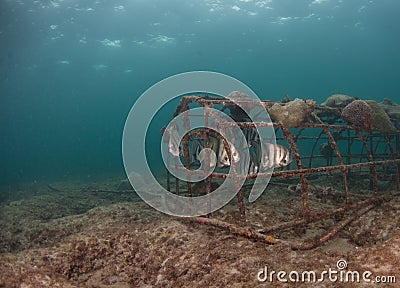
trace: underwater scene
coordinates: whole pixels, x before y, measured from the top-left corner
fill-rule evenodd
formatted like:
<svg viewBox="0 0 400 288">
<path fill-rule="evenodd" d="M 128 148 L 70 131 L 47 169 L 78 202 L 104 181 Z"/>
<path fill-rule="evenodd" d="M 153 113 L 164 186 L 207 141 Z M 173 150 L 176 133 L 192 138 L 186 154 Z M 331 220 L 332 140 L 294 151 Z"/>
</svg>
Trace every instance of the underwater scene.
<svg viewBox="0 0 400 288">
<path fill-rule="evenodd" d="M 398 36 L 400 1 L 394 0 L 81 0 L 2 0 L 0 6 L 0 287 L 397 287 L 400 277 L 400 43 Z"/>
</svg>

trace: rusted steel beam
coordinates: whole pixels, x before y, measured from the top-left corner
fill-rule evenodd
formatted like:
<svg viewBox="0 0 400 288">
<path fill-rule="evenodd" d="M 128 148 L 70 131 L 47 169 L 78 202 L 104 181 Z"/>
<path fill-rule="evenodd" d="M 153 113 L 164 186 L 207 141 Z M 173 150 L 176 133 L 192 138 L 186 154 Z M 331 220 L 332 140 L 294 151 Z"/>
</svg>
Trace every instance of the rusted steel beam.
<svg viewBox="0 0 400 288">
<path fill-rule="evenodd" d="M 285 229 L 320 221 L 320 220 L 325 219 L 334 215 L 338 214 L 343 213 L 349 210 L 355 209 L 376 203 L 381 203 L 384 201 L 389 201 L 393 197 L 389 195 L 384 195 L 379 197 L 369 197 L 369 199 L 364 200 L 345 205 L 339 208 L 328 211 L 317 212 L 309 217 L 309 219 L 297 219 L 290 221 L 277 224 L 273 226 L 267 227 L 261 230 L 260 232 L 266 234 L 271 232 Z"/>
<path fill-rule="evenodd" d="M 175 117 L 182 113 L 184 110 L 185 112 L 184 107 L 188 107 L 188 106 L 192 100 L 190 97 L 185 96 L 183 97 L 182 97 L 173 115 L 173 117 Z"/>
<path fill-rule="evenodd" d="M 329 240 L 335 236 L 348 225 L 355 220 L 376 206 L 374 205 L 370 205 L 368 206 L 363 208 L 355 212 L 350 216 L 337 223 L 330 231 L 314 239 L 307 240 L 301 243 L 293 243 L 290 247 L 294 250 L 310 250 L 315 248 L 321 245 Z"/>
<path fill-rule="evenodd" d="M 170 173 L 168 169 L 168 167 L 166 167 L 166 174 L 167 180 L 166 178 L 167 184 L 166 182 L 167 186 L 167 191 L 171 191 L 170 181 L 170 177 L 171 177 Z M 167 153 L 167 161 L 166 159 L 168 166 L 170 163 L 170 158 L 171 154 L 169 153 Z"/>
<path fill-rule="evenodd" d="M 396 158 L 396 154 L 394 150 L 390 140 L 388 136 L 384 134 L 381 135 L 384 137 L 386 143 L 390 150 L 392 159 L 395 160 Z M 396 186 L 397 190 L 400 190 L 400 176 L 399 166 L 397 165 L 395 165 L 395 173 L 396 177 L 395 182 L 396 180 Z M 399 157 L 398 154 L 397 157 Z"/>
<path fill-rule="evenodd" d="M 166 183 L 167 181 L 166 185 L 167 183 L 167 191 L 170 191 L 171 192 L 170 178 L 170 174 L 168 170 L 168 167 L 166 170 L 167 175 L 166 175 L 167 177 Z"/>
<path fill-rule="evenodd" d="M 296 177 L 302 175 L 324 172 L 337 171 L 343 169 L 343 166 L 347 169 L 352 169 L 366 167 L 379 166 L 400 165 L 400 158 L 395 160 L 389 160 L 369 162 L 365 162 L 346 165 L 341 166 L 339 165 L 333 166 L 319 167 L 302 169 L 294 170 L 289 170 L 277 171 L 270 173 L 262 173 L 246 175 L 236 175 L 240 179 L 245 178 L 246 180 L 250 180 L 255 179 L 258 177 L 270 177 L 268 176 L 274 177 L 287 178 Z M 228 174 L 216 172 L 212 173 L 213 178 L 220 179 L 224 179 L 228 177 Z M 199 173 L 200 176 L 205 174 L 201 171 L 191 170 L 192 173 Z"/>
<path fill-rule="evenodd" d="M 399 155 L 400 155 L 400 132 L 395 136 L 396 150 L 396 154 Z M 397 166 L 397 171 L 400 171 L 400 162 Z M 400 182 L 400 178 L 398 181 Z"/>
<path fill-rule="evenodd" d="M 189 137 L 185 137 L 182 139 L 183 143 L 182 143 L 185 148 L 184 150 L 184 154 L 185 166 L 187 170 L 190 170 L 190 166 L 189 149 L 188 150 L 189 144 Z M 182 114 L 181 116 L 183 123 L 183 127 L 184 131 L 189 131 L 190 129 L 190 121 L 187 115 L 188 114 Z M 187 189 L 190 196 L 192 196 L 191 186 L 190 179 L 190 174 L 188 171 L 186 174 L 186 179 L 188 179 L 187 184 Z M 187 101 L 182 104 L 182 107 L 181 112 L 184 112 L 189 110 L 189 104 Z"/>
<path fill-rule="evenodd" d="M 211 185 L 212 175 L 211 175 L 206 178 L 205 183 L 207 199 L 207 207 L 209 212 L 208 216 L 211 216 L 211 196 L 210 198 L 211 190 Z M 204 142 L 204 148 L 209 148 L 209 142 L 208 133 L 204 130 L 202 134 L 202 135 Z M 208 127 L 208 116 L 209 118 L 208 111 L 210 110 L 203 110 L 205 111 L 204 116 L 204 127 Z M 210 158 L 208 154 L 205 157 L 205 162 L 204 162 L 206 167 L 210 167 Z M 205 107 L 207 107 L 212 108 L 212 104 L 210 104 Z M 204 104 L 202 108 L 205 108 Z"/>
<path fill-rule="evenodd" d="M 338 148 L 335 140 L 327 127 L 322 127 L 323 130 L 327 136 L 330 144 L 331 146 L 335 152 L 339 166 L 341 166 L 342 167 L 341 172 L 342 174 L 343 186 L 345 194 L 345 201 L 347 205 L 350 201 L 350 198 L 348 189 L 347 180 L 347 169 L 343 163 L 342 157 Z M 322 122 L 320 118 L 312 112 L 312 117 L 319 123 L 321 124 Z"/>
<path fill-rule="evenodd" d="M 292 133 L 285 127 L 281 124 L 279 124 L 280 128 L 282 131 L 284 136 L 288 142 L 290 146 L 298 167 L 298 169 L 302 169 L 302 164 L 300 156 L 295 142 L 294 141 Z M 304 174 L 301 174 L 300 177 L 301 188 L 302 206 L 303 217 L 308 220 L 309 214 L 309 210 L 307 201 L 308 199 L 308 184 L 307 179 L 306 179 Z"/>
<path fill-rule="evenodd" d="M 311 168 L 312 166 L 312 161 L 315 157 L 316 158 L 318 157 L 314 156 L 314 152 L 317 144 L 321 137 L 323 133 L 323 130 L 321 130 L 321 131 L 318 136 L 318 137 L 314 138 L 317 140 L 315 141 L 314 142 L 314 143 L 312 147 L 311 154 L 310 156 L 306 157 L 303 156 L 302 158 L 304 159 L 305 158 L 309 158 L 309 163 L 308 167 Z M 322 157 L 326 158 L 323 156 L 322 156 Z"/>
<path fill-rule="evenodd" d="M 255 127 L 276 127 L 278 128 L 283 125 L 276 122 L 239 122 L 231 123 L 230 122 L 223 124 L 226 126 L 224 127 L 229 127 L 237 125 L 241 128 L 248 129 Z M 319 128 L 340 129 L 345 129 L 354 130 L 354 128 L 350 126 L 342 125 L 317 124 L 311 123 L 305 123 L 296 128 Z"/>
<path fill-rule="evenodd" d="M 288 245 L 289 242 L 270 236 L 265 235 L 253 230 L 246 228 L 238 227 L 235 225 L 221 220 L 202 217 L 199 217 L 188 220 L 191 221 L 195 221 L 196 223 L 209 225 L 226 230 L 233 234 L 246 237 L 252 239 L 262 241 L 267 244 L 284 244 Z"/>
<path fill-rule="evenodd" d="M 239 184 L 240 180 L 237 176 L 234 180 L 235 182 L 235 187 L 238 191 L 237 196 L 238 206 L 240 217 L 240 218 L 245 219 L 245 207 L 243 199 L 243 192 Z M 229 172 L 235 175 L 237 174 L 236 167 L 235 163 L 234 163 L 230 147 L 228 142 L 227 139 L 223 138 L 224 149 L 226 150 L 229 159 L 231 164 L 230 169 L 232 170 Z"/>
<path fill-rule="evenodd" d="M 272 178 L 273 177 L 288 178 L 302 175 L 303 174 L 309 174 L 321 172 L 337 171 L 343 169 L 344 165 L 346 169 L 352 169 L 365 167 L 378 166 L 393 165 L 400 164 L 400 158 L 395 160 L 389 160 L 368 162 L 356 163 L 355 164 L 330 166 L 322 167 L 309 168 L 305 169 L 291 170 L 278 171 L 272 172 Z M 271 173 L 257 173 L 259 174 L 254 174 L 243 176 L 238 175 L 237 177 L 243 177 L 247 180 L 254 179 L 258 177 L 270 177 Z M 214 172 L 212 174 L 214 178 L 223 179 L 227 178 L 227 174 Z"/>
<path fill-rule="evenodd" d="M 175 177 L 175 192 L 178 196 L 180 193 L 179 182 L 179 178 Z"/>
<path fill-rule="evenodd" d="M 368 158 L 369 158 L 369 162 L 373 163 L 370 167 L 372 175 L 371 182 L 372 189 L 374 192 L 376 196 L 377 193 L 377 181 L 378 183 L 376 168 L 371 151 L 369 148 L 367 142 L 366 144 L 366 140 L 361 133 L 362 132 L 357 131 L 357 136 L 362 140 L 363 146 L 367 152 Z"/>
<path fill-rule="evenodd" d="M 326 172 L 330 171 L 341 170 L 344 168 L 349 169 L 365 167 L 380 166 L 389 165 L 393 165 L 397 163 L 400 163 L 400 159 L 395 159 L 397 160 L 392 160 L 378 161 L 358 163 L 346 165 L 341 165 L 322 167 L 295 170 L 281 171 L 274 172 L 272 173 L 272 177 L 279 177 L 286 178 L 296 176 L 303 174 L 308 174 L 320 172 Z"/>
<path fill-rule="evenodd" d="M 292 250 L 309 250 L 318 247 L 338 234 L 343 229 L 353 221 L 384 201 L 389 201 L 392 197 L 388 195 L 384 195 L 383 197 L 372 198 L 355 204 L 324 213 L 324 216 L 317 214 L 311 217 L 310 220 L 315 221 L 325 219 L 335 214 L 345 212 L 351 209 L 362 207 L 362 208 L 358 210 L 348 217 L 339 222 L 328 232 L 319 237 L 300 242 L 282 240 L 266 234 L 270 232 L 308 223 L 305 219 L 300 219 L 278 225 L 271 227 L 275 229 L 264 229 L 264 231 L 257 231 L 247 228 L 243 228 L 221 220 L 202 217 L 191 218 L 183 221 L 189 221 L 209 225 L 226 230 L 233 234 L 256 240 L 261 241 L 267 244 L 280 244 L 289 246 Z"/>
</svg>

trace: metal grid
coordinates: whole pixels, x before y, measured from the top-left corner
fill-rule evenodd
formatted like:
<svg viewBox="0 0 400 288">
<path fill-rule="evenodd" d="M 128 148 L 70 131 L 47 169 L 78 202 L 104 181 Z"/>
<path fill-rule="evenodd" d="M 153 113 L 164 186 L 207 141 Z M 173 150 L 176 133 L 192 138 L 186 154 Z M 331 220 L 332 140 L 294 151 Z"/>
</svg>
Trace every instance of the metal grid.
<svg viewBox="0 0 400 288">
<path fill-rule="evenodd" d="M 249 129 L 253 127 L 274 126 L 278 141 L 286 141 L 289 147 L 294 160 L 290 165 L 279 171 L 273 171 L 271 179 L 300 177 L 302 218 L 287 222 L 264 229 L 265 233 L 319 220 L 348 210 L 357 208 L 356 217 L 363 211 L 368 211 L 372 206 L 387 200 L 390 195 L 378 193 L 378 171 L 384 167 L 391 167 L 391 173 L 385 174 L 390 180 L 395 182 L 396 190 L 400 190 L 400 179 L 399 175 L 400 161 L 400 132 L 389 134 L 384 134 L 377 131 L 358 131 L 346 124 L 338 116 L 341 110 L 323 106 L 315 106 L 314 112 L 311 112 L 306 121 L 298 127 L 288 129 L 280 123 L 250 122 L 235 122 L 242 129 Z M 341 208 L 316 214 L 311 214 L 308 202 L 309 182 L 306 177 L 313 174 L 330 173 L 334 171 L 340 172 L 344 196 L 344 202 Z M 348 178 L 350 173 L 365 173 L 366 166 L 369 170 L 370 188 L 373 192 L 369 199 L 358 201 L 352 201 L 349 191 Z M 174 117 L 190 109 L 188 105 L 212 108 L 218 105 L 233 105 L 227 98 L 204 96 L 183 96 L 175 112 Z M 197 222 L 206 223 L 231 230 L 251 238 L 261 239 L 268 243 L 278 243 L 277 239 L 269 238 L 254 231 L 239 228 L 212 218 L 209 214 L 207 218 L 197 218 Z M 183 144 L 186 148 L 183 156 L 186 168 L 190 169 L 188 146 L 190 137 L 204 137 L 204 147 L 208 148 L 207 129 L 191 131 L 183 140 Z M 211 192 L 211 184 L 214 179 L 225 179 L 228 174 L 213 172 L 205 181 L 207 195 Z M 242 188 L 237 195 L 237 199 L 240 218 L 245 219 L 245 208 Z M 317 144 L 322 142 L 327 144 L 331 149 L 331 155 L 324 155 L 318 154 Z M 174 193 L 180 194 L 179 181 L 175 178 L 175 186 L 172 190 L 170 176 L 168 172 L 167 183 L 167 189 Z M 307 141 L 312 150 L 306 155 L 301 155 L 298 142 Z M 332 231 L 320 237 L 318 244 L 325 242 L 337 233 L 339 227 L 335 227 Z M 311 243 L 298 245 L 293 244 L 291 248 L 311 248 L 316 245 L 315 241 Z M 262 173 L 246 175 L 246 181 L 259 177 L 267 177 Z M 187 116 L 182 118 L 184 129 L 190 127 L 190 120 Z M 269 101 L 262 101 L 263 105 L 267 108 L 277 102 Z M 224 139 L 224 145 L 229 157 L 231 158 L 228 142 Z M 192 194 L 192 184 L 187 181 L 187 193 Z M 322 120 L 332 115 L 336 117 L 335 122 Z M 324 159 L 327 161 L 325 166 L 316 165 Z M 361 147 L 357 153 L 351 148 L 357 145 Z"/>
</svg>

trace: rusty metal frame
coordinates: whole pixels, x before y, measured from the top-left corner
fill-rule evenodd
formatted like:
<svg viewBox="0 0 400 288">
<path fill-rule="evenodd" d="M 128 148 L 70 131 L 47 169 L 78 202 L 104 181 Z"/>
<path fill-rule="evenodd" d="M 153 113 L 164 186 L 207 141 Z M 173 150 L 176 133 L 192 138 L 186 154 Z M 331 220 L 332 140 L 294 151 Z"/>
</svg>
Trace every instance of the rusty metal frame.
<svg viewBox="0 0 400 288">
<path fill-rule="evenodd" d="M 378 131 L 363 132 L 357 131 L 352 127 L 342 123 L 328 124 L 319 118 L 316 113 L 312 112 L 307 122 L 298 127 L 299 131 L 296 135 L 280 123 L 273 122 L 269 123 L 263 122 L 235 122 L 241 129 L 248 129 L 255 126 L 262 127 L 269 126 L 281 131 L 283 135 L 281 139 L 286 140 L 289 145 L 296 164 L 297 169 L 289 169 L 273 172 L 271 179 L 275 177 L 283 178 L 300 177 L 302 213 L 302 218 L 287 222 L 264 229 L 264 233 L 317 221 L 335 214 L 345 212 L 356 208 L 360 210 L 353 214 L 358 216 L 361 210 L 367 212 L 372 205 L 376 205 L 388 199 L 389 195 L 378 195 L 378 184 L 377 167 L 384 166 L 394 166 L 394 172 L 393 176 L 398 191 L 400 187 L 400 132 L 389 134 L 383 134 Z M 335 210 L 316 215 L 311 215 L 308 200 L 309 185 L 306 176 L 310 174 L 337 171 L 341 173 L 343 185 L 344 199 L 343 206 Z M 351 169 L 370 167 L 370 187 L 373 192 L 372 196 L 367 200 L 353 202 L 350 196 L 347 177 Z M 183 96 L 174 113 L 174 117 L 190 109 L 188 104 L 195 103 L 203 107 L 211 108 L 219 104 L 232 104 L 227 98 L 212 97 L 207 96 Z M 312 167 L 312 160 L 323 156 L 314 154 L 316 145 L 322 139 L 327 140 L 333 151 L 337 161 L 337 165 L 318 167 Z M 245 236 L 254 235 L 250 238 L 264 238 L 265 242 L 272 244 L 283 241 L 266 241 L 265 234 L 258 234 L 253 231 L 242 229 L 209 217 L 212 215 L 206 215 L 210 218 L 196 218 L 196 222 L 209 224 L 236 231 L 247 231 L 243 233 L 237 233 Z M 315 141 L 310 156 L 300 156 L 296 142 L 302 139 L 307 139 Z M 347 150 L 345 155 L 341 154 L 334 136 L 331 131 L 338 131 L 347 132 L 341 139 L 347 142 Z M 225 179 L 228 174 L 213 172 L 206 180 L 206 193 L 210 195 L 212 179 Z M 337 117 L 341 116 L 339 109 L 318 106 L 321 117 L 331 114 Z M 240 189 L 237 198 L 239 212 L 241 219 L 245 219 L 245 208 L 242 189 Z M 199 131 L 191 131 L 190 135 L 196 135 L 203 138 L 205 147 L 209 147 L 207 129 Z M 354 141 L 362 141 L 362 152 L 358 155 L 351 154 L 351 147 Z M 318 136 L 301 136 L 301 132 L 308 129 L 322 129 Z M 327 234 L 320 237 L 320 244 L 328 240 L 337 233 L 337 227 Z M 376 153 L 378 145 L 382 145 L 386 143 L 386 151 L 390 152 L 386 154 L 380 154 Z M 185 153 L 183 156 L 187 169 L 190 169 L 188 149 L 184 149 Z M 246 175 L 246 180 L 267 176 L 262 173 Z M 365 162 L 351 163 L 351 159 L 358 156 L 369 160 Z M 184 129 L 188 129 L 190 125 L 188 117 L 184 115 L 183 120 Z M 277 102 L 269 101 L 262 101 L 266 108 L 270 107 Z M 228 142 L 224 138 L 224 145 L 231 160 L 230 150 Z M 178 179 L 175 179 L 175 193 L 179 193 L 179 186 Z M 171 188 L 170 176 L 167 172 L 167 189 Z M 189 137 L 184 137 L 183 144 L 188 148 Z M 302 167 L 304 159 L 308 159 L 308 168 Z M 191 196 L 191 183 L 187 181 L 187 189 Z M 313 248 L 315 245 L 309 244 L 303 247 Z M 208 119 L 207 115 L 204 119 L 206 127 Z M 293 244 L 292 248 L 301 246 Z M 395 147 L 391 144 L 394 139 Z M 374 142 L 375 137 L 379 140 Z M 231 168 L 236 169 L 233 164 Z M 373 144 L 376 144 L 375 150 Z M 377 158 L 383 159 L 378 161 Z"/>
</svg>

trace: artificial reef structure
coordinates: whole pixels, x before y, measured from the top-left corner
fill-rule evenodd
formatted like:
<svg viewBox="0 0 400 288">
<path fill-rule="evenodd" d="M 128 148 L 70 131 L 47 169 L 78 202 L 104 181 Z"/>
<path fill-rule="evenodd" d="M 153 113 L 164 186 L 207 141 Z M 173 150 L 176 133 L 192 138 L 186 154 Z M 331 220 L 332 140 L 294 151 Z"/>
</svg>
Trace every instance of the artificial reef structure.
<svg viewBox="0 0 400 288">
<path fill-rule="evenodd" d="M 276 169 L 272 172 L 263 172 L 241 175 L 246 181 L 237 194 L 236 201 L 238 208 L 237 220 L 231 222 L 214 217 L 211 213 L 202 217 L 195 217 L 193 221 L 218 227 L 240 235 L 270 244 L 283 243 L 288 245 L 293 249 L 311 249 L 329 240 L 355 219 L 385 201 L 389 201 L 400 189 L 400 105 L 386 98 L 381 104 L 373 100 L 366 100 L 342 94 L 334 94 L 318 105 L 314 100 L 292 99 L 287 97 L 281 101 L 261 101 L 261 105 L 267 109 L 272 121 L 268 123 L 264 122 L 250 121 L 248 115 L 239 107 L 227 98 L 211 95 L 193 95 L 183 96 L 172 116 L 176 117 L 196 107 L 205 107 L 215 109 L 229 115 L 243 131 L 260 127 L 273 127 L 277 142 L 289 148 L 293 161 L 289 164 Z M 251 216 L 247 217 L 251 210 L 251 203 L 246 204 L 246 196 L 258 177 L 272 177 L 270 182 L 298 198 L 298 205 L 293 205 L 294 212 L 291 218 L 271 226 L 258 229 L 252 225 Z M 167 171 L 167 189 L 172 193 L 194 197 L 200 194 L 209 195 L 226 177 L 227 172 L 216 169 L 200 185 L 187 180 L 184 185 Z M 289 242 L 274 235 L 285 229 L 308 225 L 320 221 L 326 221 L 332 219 L 329 228 L 320 235 L 297 242 Z M 204 148 L 208 148 L 207 130 L 195 131 L 188 132 L 182 143 L 185 152 L 179 158 L 188 170 L 199 168 L 191 166 L 190 155 L 194 153 L 190 149 L 192 141 L 204 141 Z M 190 117 L 182 117 L 185 126 L 190 128 Z M 230 152 L 228 139 L 224 139 L 224 146 Z M 251 107 L 252 103 L 244 100 L 242 104 Z M 232 160 L 232 155 L 228 152 L 228 157 Z"/>
</svg>

